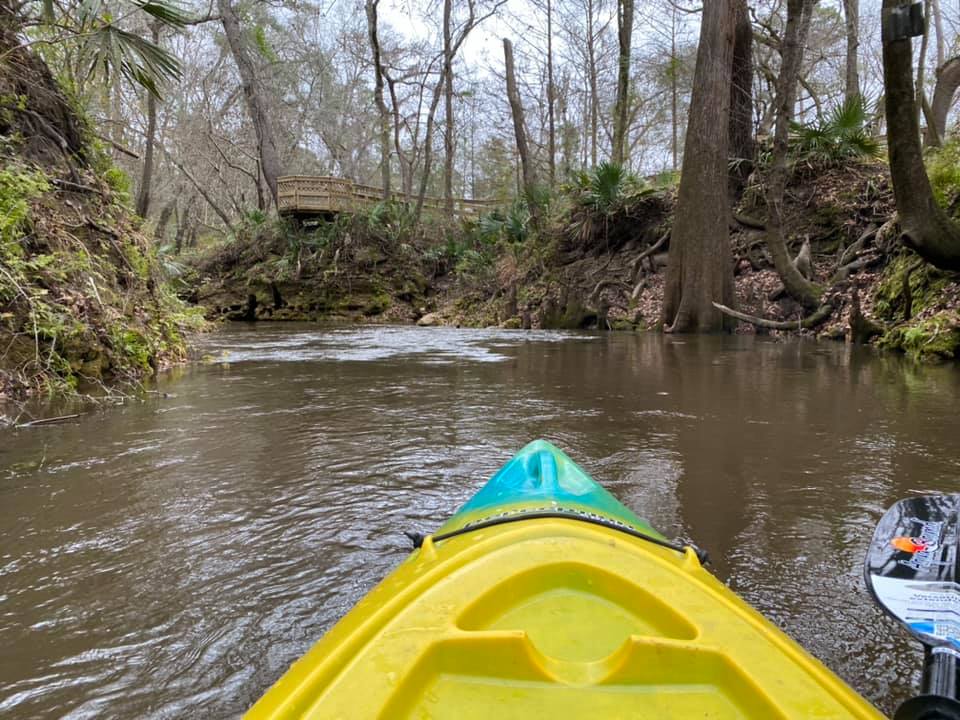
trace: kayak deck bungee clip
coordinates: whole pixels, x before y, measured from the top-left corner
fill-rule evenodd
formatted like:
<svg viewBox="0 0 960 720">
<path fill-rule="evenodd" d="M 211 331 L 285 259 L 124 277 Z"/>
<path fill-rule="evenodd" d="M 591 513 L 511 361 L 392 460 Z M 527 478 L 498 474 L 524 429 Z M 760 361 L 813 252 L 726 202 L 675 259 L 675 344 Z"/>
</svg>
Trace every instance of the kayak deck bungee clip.
<svg viewBox="0 0 960 720">
<path fill-rule="evenodd" d="M 455 530 L 437 534 L 426 534 L 414 531 L 403 532 L 411 541 L 414 549 L 419 549 L 429 536 L 434 543 L 442 541 L 474 531 L 520 521 L 543 519 L 562 519 L 590 523 L 625 533 L 631 536 L 677 552 L 684 555 L 689 547 L 694 553 L 702 566 L 710 563 L 709 554 L 690 541 L 685 540 L 672 542 L 641 532 L 626 524 L 597 515 L 591 515 L 558 509 L 559 510 L 536 510 L 498 516 L 475 521 Z"/>
</svg>

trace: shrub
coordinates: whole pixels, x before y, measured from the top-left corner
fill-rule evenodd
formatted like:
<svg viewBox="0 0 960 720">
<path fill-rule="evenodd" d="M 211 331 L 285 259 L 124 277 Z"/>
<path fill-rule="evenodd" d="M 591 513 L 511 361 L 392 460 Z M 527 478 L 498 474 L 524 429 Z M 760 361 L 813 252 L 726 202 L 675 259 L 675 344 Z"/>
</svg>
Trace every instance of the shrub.
<svg viewBox="0 0 960 720">
<path fill-rule="evenodd" d="M 822 165 L 838 165 L 853 159 L 877 158 L 881 153 L 881 143 L 869 132 L 870 115 L 866 100 L 861 96 L 855 96 L 834 107 L 826 116 L 811 124 L 792 124 L 791 151 L 796 159 Z"/>
</svg>

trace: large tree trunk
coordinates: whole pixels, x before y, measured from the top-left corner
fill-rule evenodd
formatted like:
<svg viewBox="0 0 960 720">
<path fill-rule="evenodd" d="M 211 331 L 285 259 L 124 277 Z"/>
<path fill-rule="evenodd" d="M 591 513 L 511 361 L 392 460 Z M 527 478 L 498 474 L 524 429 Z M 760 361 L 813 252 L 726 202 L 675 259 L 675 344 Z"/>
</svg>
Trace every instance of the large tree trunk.
<svg viewBox="0 0 960 720">
<path fill-rule="evenodd" d="M 713 306 L 714 300 L 728 306 L 734 304 L 733 271 L 728 232 L 729 205 L 726 191 L 728 156 L 728 118 L 731 88 L 735 26 L 735 0 L 710 0 L 704 7 L 691 100 L 678 201 L 672 233 L 663 307 L 664 330 L 668 332 L 714 332 L 732 328 L 734 322 Z"/>
<path fill-rule="evenodd" d="M 728 183 L 731 206 L 739 200 L 753 167 L 754 150 L 753 123 L 753 97 L 752 93 L 753 73 L 752 52 L 753 30 L 748 11 L 746 0 L 735 0 L 735 33 L 731 87 L 729 130 L 729 154 L 732 161 Z"/>
<path fill-rule="evenodd" d="M 943 269 L 960 270 L 960 229 L 936 203 L 923 162 L 912 75 L 912 45 L 909 38 L 883 42 L 883 59 L 889 158 L 895 198 L 904 242 L 926 260 Z M 899 0 L 883 0 L 883 11 L 891 11 L 900 6 Z"/>
<path fill-rule="evenodd" d="M 255 65 L 247 49 L 237 13 L 230 0 L 217 0 L 218 9 L 230 49 L 238 69 L 248 113 L 255 129 L 261 173 L 269 189 L 275 206 L 277 205 L 277 178 L 282 174 L 281 163 L 269 111 L 270 103 L 265 91 L 258 78 Z"/>
<path fill-rule="evenodd" d="M 368 37 L 371 49 L 375 79 L 374 98 L 378 110 L 380 126 L 381 182 L 384 200 L 388 200 L 391 195 L 391 167 L 390 163 L 391 149 L 391 122 L 390 113 L 384 98 L 384 77 L 380 43 L 378 33 L 378 23 L 377 8 L 380 0 L 366 0 L 366 11 L 368 30 Z"/>
<path fill-rule="evenodd" d="M 522 105 L 520 96 L 516 82 L 512 44 L 509 39 L 503 38 L 505 61 L 505 67 L 507 94 L 511 109 L 515 134 L 517 149 L 520 159 L 524 190 L 533 221 L 536 228 L 540 226 L 539 208 L 536 199 L 536 176 L 529 153 Z"/>
<path fill-rule="evenodd" d="M 816 0 L 787 0 L 787 20 L 782 43 L 782 62 L 777 84 L 776 106 L 777 114 L 774 135 L 772 164 L 768 175 L 766 200 L 768 209 L 767 232 L 767 245 L 777 271 L 788 293 L 806 307 L 815 308 L 819 305 L 820 289 L 804 277 L 789 256 L 783 230 L 783 203 L 789 172 L 787 161 L 789 132 L 794 110 L 797 86 L 804 48 Z"/>
<path fill-rule="evenodd" d="M 632 33 L 633 25 L 634 4 L 633 0 L 617 0 L 618 40 L 619 49 L 618 60 L 618 75 L 614 111 L 612 161 L 620 166 L 624 165 L 626 160 L 625 153 L 626 139 L 628 132 L 629 89 Z"/>
<path fill-rule="evenodd" d="M 861 94 L 859 79 L 858 61 L 859 39 L 860 34 L 859 27 L 859 0 L 843 0 L 843 5 L 845 20 L 846 48 L 845 71 L 845 99 L 849 101 Z"/>
</svg>

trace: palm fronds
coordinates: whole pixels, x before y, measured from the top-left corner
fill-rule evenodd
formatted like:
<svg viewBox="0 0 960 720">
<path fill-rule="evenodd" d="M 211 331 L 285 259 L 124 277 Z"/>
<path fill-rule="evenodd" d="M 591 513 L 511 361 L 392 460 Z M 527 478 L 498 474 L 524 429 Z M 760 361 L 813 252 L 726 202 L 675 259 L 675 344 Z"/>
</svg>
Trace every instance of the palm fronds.
<svg viewBox="0 0 960 720">
<path fill-rule="evenodd" d="M 867 102 L 862 96 L 855 96 L 836 106 L 823 118 L 816 123 L 806 124 L 793 123 L 791 130 L 791 151 L 795 158 L 820 164 L 833 165 L 841 164 L 847 160 L 878 157 L 883 149 L 880 142 L 869 130 L 870 113 Z"/>
</svg>

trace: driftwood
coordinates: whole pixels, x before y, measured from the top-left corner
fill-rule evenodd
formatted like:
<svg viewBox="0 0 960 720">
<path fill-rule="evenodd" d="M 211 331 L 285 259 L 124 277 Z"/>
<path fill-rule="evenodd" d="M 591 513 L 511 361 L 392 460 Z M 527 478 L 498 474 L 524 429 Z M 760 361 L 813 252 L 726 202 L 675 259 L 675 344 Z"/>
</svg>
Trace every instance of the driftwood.
<svg viewBox="0 0 960 720">
<path fill-rule="evenodd" d="M 81 416 L 80 412 L 75 414 L 71 414 L 35 420 L 17 424 L 16 427 L 20 428 L 45 425 L 61 422 L 68 420 L 77 418 Z"/>
</svg>

